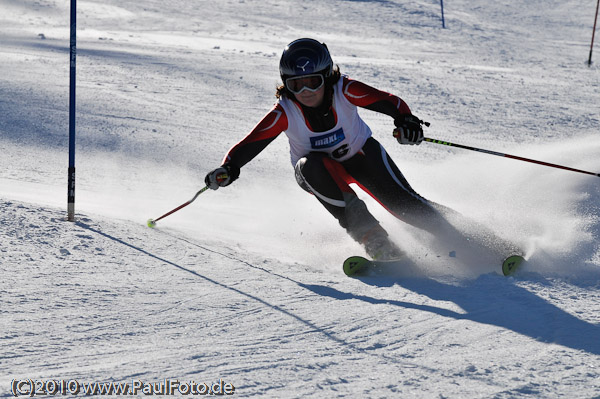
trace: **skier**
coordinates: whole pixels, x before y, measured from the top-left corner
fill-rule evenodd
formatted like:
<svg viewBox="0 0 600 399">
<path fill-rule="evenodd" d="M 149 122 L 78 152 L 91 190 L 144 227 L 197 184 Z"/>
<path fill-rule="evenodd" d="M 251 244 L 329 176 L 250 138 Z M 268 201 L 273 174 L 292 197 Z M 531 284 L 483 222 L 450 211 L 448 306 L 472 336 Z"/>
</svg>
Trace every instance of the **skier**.
<svg viewBox="0 0 600 399">
<path fill-rule="evenodd" d="M 352 238 L 363 245 L 368 255 L 374 259 L 394 259 L 402 256 L 402 252 L 389 238 L 387 233 L 348 184 L 355 183 L 399 219 L 435 234 L 441 229 L 448 229 L 449 225 L 440 212 L 440 207 L 422 197 L 414 191 L 381 144 L 373 137 L 370 128 L 357 113 L 357 106 L 388 115 L 394 120 L 393 135 L 400 144 L 419 145 L 423 140 L 423 121 L 413 115 L 407 104 L 399 97 L 379 90 L 341 74 L 338 66 L 334 64 L 326 45 L 313 39 L 303 38 L 292 42 L 284 49 L 279 66 L 282 84 L 276 91 L 277 102 L 249 134 L 230 149 L 221 166 L 207 174 L 205 181 L 207 186 L 214 190 L 229 185 L 239 177 L 241 168 L 258 154 L 282 132 L 287 135 L 297 183 L 306 191 L 313 194 L 347 231 Z"/>
</svg>

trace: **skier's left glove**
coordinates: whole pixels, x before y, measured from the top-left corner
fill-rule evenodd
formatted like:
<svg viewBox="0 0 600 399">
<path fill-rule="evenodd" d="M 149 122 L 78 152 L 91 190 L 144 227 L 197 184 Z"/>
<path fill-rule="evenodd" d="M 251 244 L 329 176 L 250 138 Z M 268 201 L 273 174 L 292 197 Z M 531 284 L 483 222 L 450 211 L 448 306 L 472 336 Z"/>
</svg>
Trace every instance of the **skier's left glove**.
<svg viewBox="0 0 600 399">
<path fill-rule="evenodd" d="M 225 163 L 220 167 L 215 169 L 207 174 L 205 178 L 205 183 L 211 190 L 216 190 L 220 187 L 224 187 L 229 185 L 239 177 L 240 172 L 240 168 L 234 165 Z"/>
<path fill-rule="evenodd" d="M 424 122 L 415 116 L 410 114 L 405 114 L 395 119 L 394 123 L 396 127 L 393 132 L 393 136 L 397 139 L 400 144 L 419 145 L 423 141 L 424 137 L 422 125 Z M 424 123 L 428 126 L 430 124 Z"/>
</svg>

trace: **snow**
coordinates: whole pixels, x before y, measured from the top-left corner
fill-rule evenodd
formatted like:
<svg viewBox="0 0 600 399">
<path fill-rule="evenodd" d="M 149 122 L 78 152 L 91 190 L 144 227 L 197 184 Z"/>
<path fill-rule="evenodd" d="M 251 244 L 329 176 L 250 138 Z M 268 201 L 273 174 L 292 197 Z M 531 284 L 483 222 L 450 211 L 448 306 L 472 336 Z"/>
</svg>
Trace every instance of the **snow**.
<svg viewBox="0 0 600 399">
<path fill-rule="evenodd" d="M 344 277 L 340 266 L 346 255 L 363 253 L 324 209 L 295 184 L 284 135 L 243 169 L 240 179 L 228 188 L 203 193 L 193 204 L 147 228 L 144 224 L 190 199 L 230 147 L 244 136 L 273 104 L 280 52 L 288 42 L 307 35 L 326 42 L 343 73 L 404 98 L 416 115 L 432 123 L 426 136 L 600 173 L 600 76 L 597 64 L 587 65 L 595 6 L 575 1 L 455 1 L 445 4 L 446 29 L 442 29 L 437 1 L 265 0 L 181 1 L 82 1 L 78 3 L 76 224 L 65 221 L 68 154 L 69 2 L 53 0 L 0 0 L 0 314 L 0 397 L 10 397 L 11 379 L 75 379 L 82 382 L 152 382 L 170 379 L 211 383 L 221 379 L 235 386 L 235 397 L 331 397 L 516 398 L 595 397 L 600 395 L 600 187 L 596 177 L 428 143 L 401 147 L 392 139 L 390 118 L 365 111 L 360 112 L 419 193 L 466 215 L 505 238 L 513 238 L 528 250 L 529 264 L 516 277 L 504 278 L 494 263 L 449 257 L 445 243 L 396 221 L 370 201 L 369 206 L 418 267 L 354 280 Z"/>
</svg>

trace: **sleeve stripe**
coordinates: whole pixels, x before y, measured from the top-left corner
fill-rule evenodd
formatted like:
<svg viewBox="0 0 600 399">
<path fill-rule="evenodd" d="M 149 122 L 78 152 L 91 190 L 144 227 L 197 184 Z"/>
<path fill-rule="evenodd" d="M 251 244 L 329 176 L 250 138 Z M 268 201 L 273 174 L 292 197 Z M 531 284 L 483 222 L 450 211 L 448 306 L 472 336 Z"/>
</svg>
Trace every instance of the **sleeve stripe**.
<svg viewBox="0 0 600 399">
<path fill-rule="evenodd" d="M 266 131 L 274 127 L 277 123 L 281 117 L 283 112 L 282 111 L 275 108 L 271 112 L 277 115 L 271 125 L 260 130 L 262 133 L 262 131 Z"/>
<path fill-rule="evenodd" d="M 345 86 L 344 90 L 344 94 L 346 97 L 358 99 L 366 97 L 370 94 L 368 93 L 367 93 L 361 96 L 355 95 L 351 93 L 350 94 L 349 87 L 356 81 L 349 81 L 347 85 Z"/>
<path fill-rule="evenodd" d="M 287 128 L 287 117 L 279 104 L 268 113 L 262 119 L 252 130 L 249 134 L 231 148 L 224 158 L 224 161 L 232 162 L 241 167 L 255 157 L 259 153 L 283 131 Z"/>
</svg>

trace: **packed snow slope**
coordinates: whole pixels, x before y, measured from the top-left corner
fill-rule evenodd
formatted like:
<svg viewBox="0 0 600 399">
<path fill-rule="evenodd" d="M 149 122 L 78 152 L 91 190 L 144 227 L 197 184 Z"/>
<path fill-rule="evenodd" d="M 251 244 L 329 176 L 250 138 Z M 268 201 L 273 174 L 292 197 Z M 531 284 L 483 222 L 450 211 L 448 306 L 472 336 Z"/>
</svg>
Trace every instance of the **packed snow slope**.
<svg viewBox="0 0 600 399">
<path fill-rule="evenodd" d="M 446 30 L 441 28 L 440 3 L 432 0 L 237 0 L 205 1 L 111 0 L 78 2 L 76 223 L 66 222 L 68 147 L 69 2 L 53 0 L 0 0 L 0 397 L 11 397 L 12 380 L 74 380 L 89 382 L 227 381 L 240 397 L 590 398 L 600 396 L 600 178 L 438 145 L 399 146 L 391 136 L 392 120 L 365 110 L 360 113 L 418 192 L 523 247 L 530 261 L 515 278 L 501 277 L 497 262 L 470 256 L 446 241 L 405 226 L 366 198 L 368 205 L 408 255 L 410 267 L 358 279 L 345 278 L 340 267 L 345 256 L 363 253 L 316 200 L 296 186 L 283 134 L 242 170 L 241 178 L 228 188 L 203 193 L 193 204 L 147 228 L 144 224 L 190 199 L 230 147 L 244 136 L 272 106 L 278 79 L 278 60 L 284 45 L 299 37 L 313 37 L 326 42 L 342 73 L 403 97 L 416 115 L 432 123 L 425 136 L 600 173 L 600 74 L 597 64 L 586 65 L 595 9 L 595 1 L 454 1 L 445 3 Z"/>
</svg>

